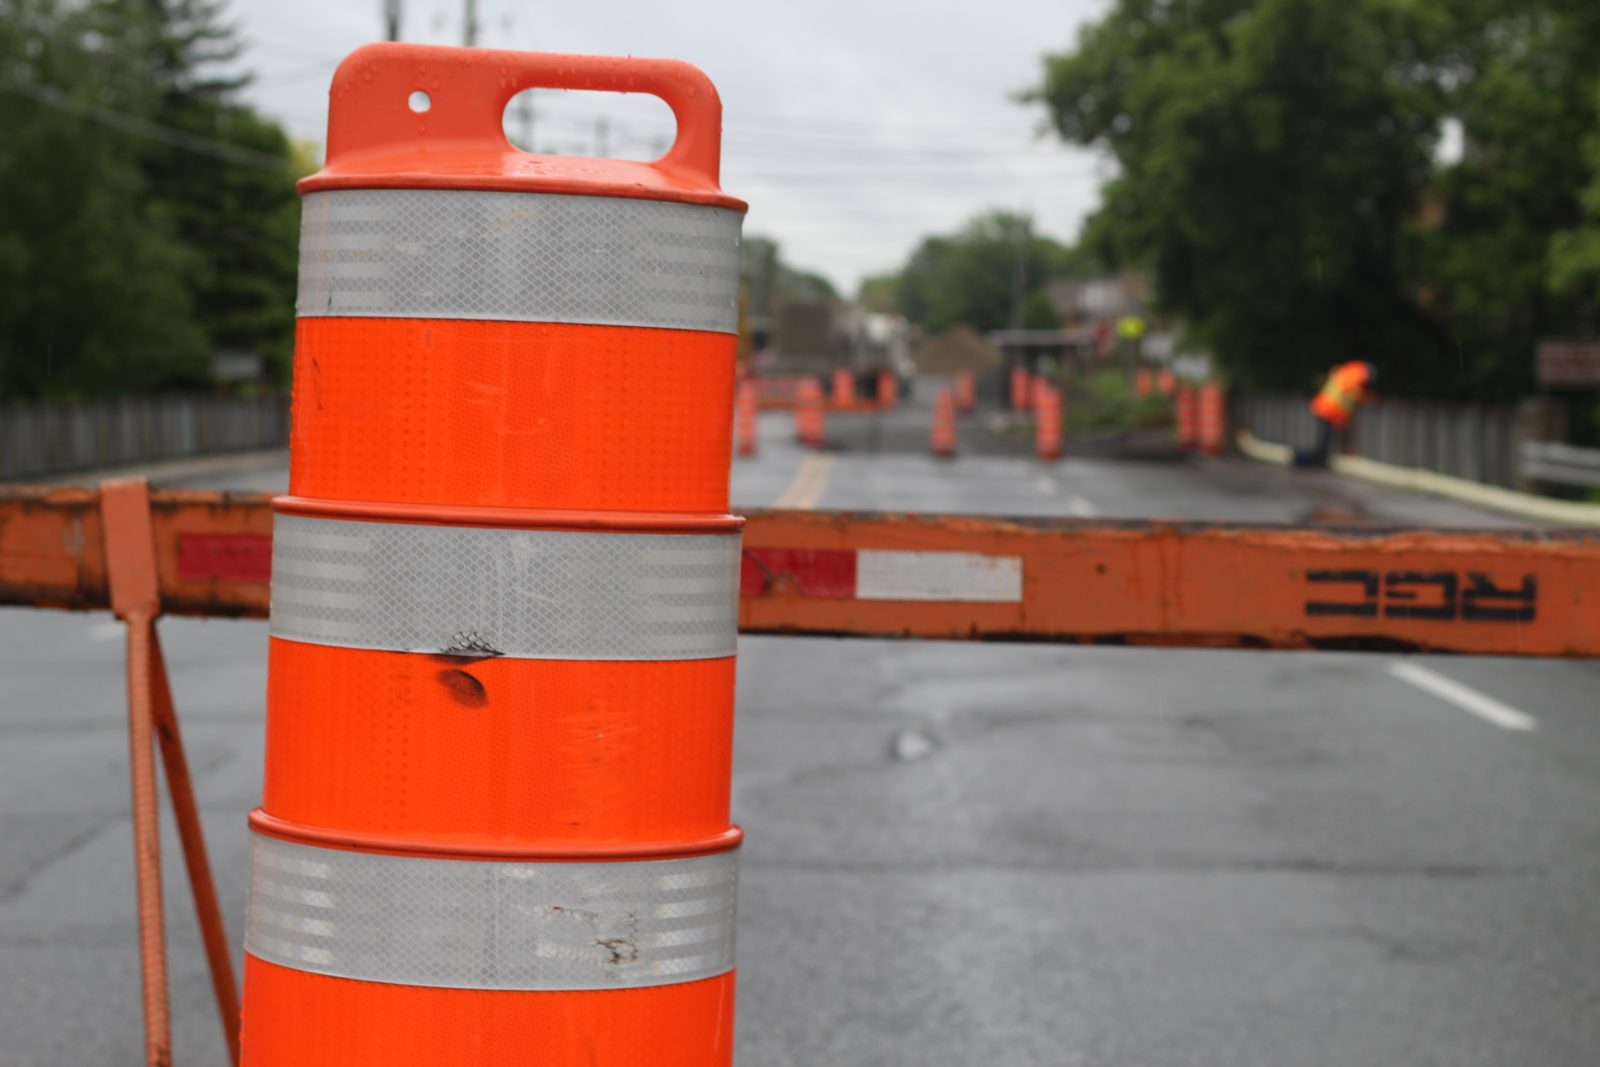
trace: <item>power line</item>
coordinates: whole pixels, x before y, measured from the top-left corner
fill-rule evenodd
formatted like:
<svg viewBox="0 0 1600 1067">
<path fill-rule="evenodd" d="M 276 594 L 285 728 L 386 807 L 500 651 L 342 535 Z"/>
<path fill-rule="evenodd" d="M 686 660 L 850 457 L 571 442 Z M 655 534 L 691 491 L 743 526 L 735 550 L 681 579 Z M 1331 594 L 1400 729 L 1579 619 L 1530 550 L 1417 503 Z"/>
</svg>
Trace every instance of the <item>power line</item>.
<svg viewBox="0 0 1600 1067">
<path fill-rule="evenodd" d="M 71 97 L 51 87 L 19 82 L 0 82 L 0 88 L 31 99 L 44 106 L 89 120 L 130 135 L 156 141 L 193 153 L 255 169 L 277 173 L 291 173 L 289 165 L 281 158 L 157 123 L 143 117 L 120 112 Z"/>
</svg>

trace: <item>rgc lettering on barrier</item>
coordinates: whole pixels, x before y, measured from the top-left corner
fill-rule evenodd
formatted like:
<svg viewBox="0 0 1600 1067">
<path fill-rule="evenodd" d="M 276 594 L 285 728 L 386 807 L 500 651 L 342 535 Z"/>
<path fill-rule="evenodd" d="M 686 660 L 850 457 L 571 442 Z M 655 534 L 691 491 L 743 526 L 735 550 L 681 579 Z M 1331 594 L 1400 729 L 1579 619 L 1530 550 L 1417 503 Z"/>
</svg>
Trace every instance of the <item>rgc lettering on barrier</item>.
<svg viewBox="0 0 1600 1067">
<path fill-rule="evenodd" d="M 1491 577 L 1481 572 L 1326 569 L 1307 571 L 1307 584 L 1314 587 L 1315 598 L 1306 600 L 1304 615 L 1312 617 L 1383 618 L 1473 622 L 1529 622 L 1537 618 L 1538 584 L 1535 575 L 1525 575 L 1518 581 Z"/>
</svg>

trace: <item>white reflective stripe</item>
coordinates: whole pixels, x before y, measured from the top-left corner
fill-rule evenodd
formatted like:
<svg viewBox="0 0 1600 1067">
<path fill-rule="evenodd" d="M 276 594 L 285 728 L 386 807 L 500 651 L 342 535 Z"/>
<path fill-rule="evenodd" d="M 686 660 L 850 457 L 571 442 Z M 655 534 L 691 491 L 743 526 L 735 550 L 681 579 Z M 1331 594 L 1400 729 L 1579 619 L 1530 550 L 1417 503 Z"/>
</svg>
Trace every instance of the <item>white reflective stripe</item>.
<svg viewBox="0 0 1600 1067">
<path fill-rule="evenodd" d="M 620 989 L 695 981 L 725 973 L 734 967 L 738 850 L 694 858 L 604 863 L 480 861 L 414 857 L 320 848 L 253 833 L 245 949 L 257 958 L 293 969 L 358 980 L 427 987 L 522 990 Z"/>
<path fill-rule="evenodd" d="M 857 556 L 856 598 L 864 600 L 895 600 L 985 602 L 1020 602 L 1022 598 L 1022 561 L 1020 557 L 944 552 L 861 550 Z"/>
<path fill-rule="evenodd" d="M 353 521 L 278 514 L 274 524 L 270 633 L 276 637 L 322 645 L 392 651 L 582 660 L 668 660 L 722 658 L 735 652 L 740 534 L 657 534 L 532 530 Z"/>
<path fill-rule="evenodd" d="M 303 197 L 298 312 L 302 316 L 354 316 L 524 321 L 673 328 L 737 333 L 741 214 L 726 208 L 623 198 L 462 190 L 365 189 L 319 191 Z"/>
</svg>

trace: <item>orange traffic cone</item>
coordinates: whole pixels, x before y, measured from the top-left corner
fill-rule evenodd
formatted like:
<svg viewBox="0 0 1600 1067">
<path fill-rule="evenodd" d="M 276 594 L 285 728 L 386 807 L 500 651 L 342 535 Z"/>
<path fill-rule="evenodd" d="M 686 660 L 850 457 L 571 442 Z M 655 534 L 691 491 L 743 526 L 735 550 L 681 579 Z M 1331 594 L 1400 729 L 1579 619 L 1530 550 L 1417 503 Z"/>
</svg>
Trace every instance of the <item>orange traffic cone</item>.
<svg viewBox="0 0 1600 1067">
<path fill-rule="evenodd" d="M 975 376 L 971 371 L 959 373 L 955 380 L 955 400 L 957 411 L 963 414 L 969 413 L 974 410 L 976 398 L 975 391 Z"/>
<path fill-rule="evenodd" d="M 1175 429 L 1180 446 L 1186 449 L 1195 448 L 1197 441 L 1197 395 L 1194 387 L 1185 382 L 1178 385 L 1175 394 Z"/>
<path fill-rule="evenodd" d="M 729 811 L 741 520 L 727 513 L 743 205 L 718 187 L 720 102 L 705 75 L 679 62 L 379 44 L 352 53 L 333 76 L 325 169 L 304 180 L 289 495 L 275 499 L 263 794 L 254 814 L 244 944 L 243 1063 L 253 1067 L 341 1064 L 597 1067 L 731 1065 L 738 841 Z M 659 163 L 508 155 L 500 112 L 512 91 L 531 88 L 653 92 L 678 115 L 678 138 Z"/>
<path fill-rule="evenodd" d="M 1054 460 L 1060 457 L 1062 449 L 1062 400 L 1060 392 L 1041 381 L 1035 391 L 1035 434 L 1036 456 L 1043 460 Z"/>
<path fill-rule="evenodd" d="M 796 435 L 800 443 L 810 448 L 822 448 L 826 437 L 823 391 L 819 383 L 809 378 L 800 382 L 796 392 L 795 425 Z"/>
<path fill-rule="evenodd" d="M 1172 396 L 1176 387 L 1176 376 L 1170 369 L 1163 369 L 1158 376 L 1157 383 L 1159 392 L 1164 396 Z"/>
<path fill-rule="evenodd" d="M 877 382 L 877 401 L 880 408 L 884 410 L 892 410 L 896 405 L 898 398 L 898 382 L 894 373 L 887 369 L 879 371 Z"/>
<path fill-rule="evenodd" d="M 936 457 L 953 457 L 956 453 L 957 441 L 956 437 L 955 396 L 953 390 L 945 389 L 939 392 L 934 403 L 930 440 L 931 451 Z"/>
<path fill-rule="evenodd" d="M 847 408 L 854 406 L 856 399 L 854 375 L 850 370 L 841 368 L 834 371 L 832 382 L 832 398 L 836 407 Z"/>
<path fill-rule="evenodd" d="M 1031 409 L 1036 410 L 1041 398 L 1053 389 L 1051 381 L 1043 375 L 1035 375 L 1030 379 L 1029 388 L 1029 400 Z"/>
<path fill-rule="evenodd" d="M 1226 426 L 1225 396 L 1222 387 L 1217 382 L 1206 382 L 1198 392 L 1197 442 L 1200 449 L 1209 455 L 1219 455 L 1225 450 Z"/>
<path fill-rule="evenodd" d="M 1154 387 L 1153 372 L 1146 368 L 1140 368 L 1135 375 L 1135 392 L 1140 397 L 1148 397 L 1152 392 Z"/>
<path fill-rule="evenodd" d="M 759 399 L 756 386 L 754 381 L 747 379 L 740 382 L 737 388 L 735 403 L 735 444 L 737 453 L 742 456 L 753 456 L 757 454 L 758 446 L 758 417 Z"/>
<path fill-rule="evenodd" d="M 1020 366 L 1012 369 L 1010 377 L 1010 407 L 1015 411 L 1025 411 L 1029 409 L 1030 391 L 1030 375 L 1026 369 Z"/>
</svg>

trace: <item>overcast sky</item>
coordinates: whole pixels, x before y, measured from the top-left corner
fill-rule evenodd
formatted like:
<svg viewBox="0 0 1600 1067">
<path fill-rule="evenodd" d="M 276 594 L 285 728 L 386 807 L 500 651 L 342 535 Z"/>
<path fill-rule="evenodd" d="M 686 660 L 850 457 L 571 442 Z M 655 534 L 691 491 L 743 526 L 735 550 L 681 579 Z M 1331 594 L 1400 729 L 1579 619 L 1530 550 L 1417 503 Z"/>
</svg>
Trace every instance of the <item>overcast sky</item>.
<svg viewBox="0 0 1600 1067">
<path fill-rule="evenodd" d="M 1093 205 L 1108 166 L 1096 156 L 1037 136 L 1043 112 L 1008 99 L 1039 78 L 1041 53 L 1067 48 L 1081 23 L 1102 13 L 1110 0 L 852 0 L 776 4 L 740 0 L 479 0 L 480 45 L 496 47 L 681 58 L 704 69 L 718 86 L 725 105 L 723 187 L 752 205 L 745 232 L 776 237 L 788 262 L 822 272 L 850 292 L 863 275 L 896 268 L 922 235 L 949 230 L 991 206 L 1032 212 L 1042 231 L 1069 240 Z M 258 80 L 248 91 L 257 105 L 303 139 L 323 140 L 327 81 L 341 55 L 382 35 L 382 0 L 231 0 Z M 653 159 L 673 130 L 669 111 L 651 97 L 536 93 L 532 137 L 537 150 L 593 155 L 602 135 L 611 154 Z M 464 0 L 406 0 L 402 39 L 434 43 L 461 43 Z"/>
</svg>

